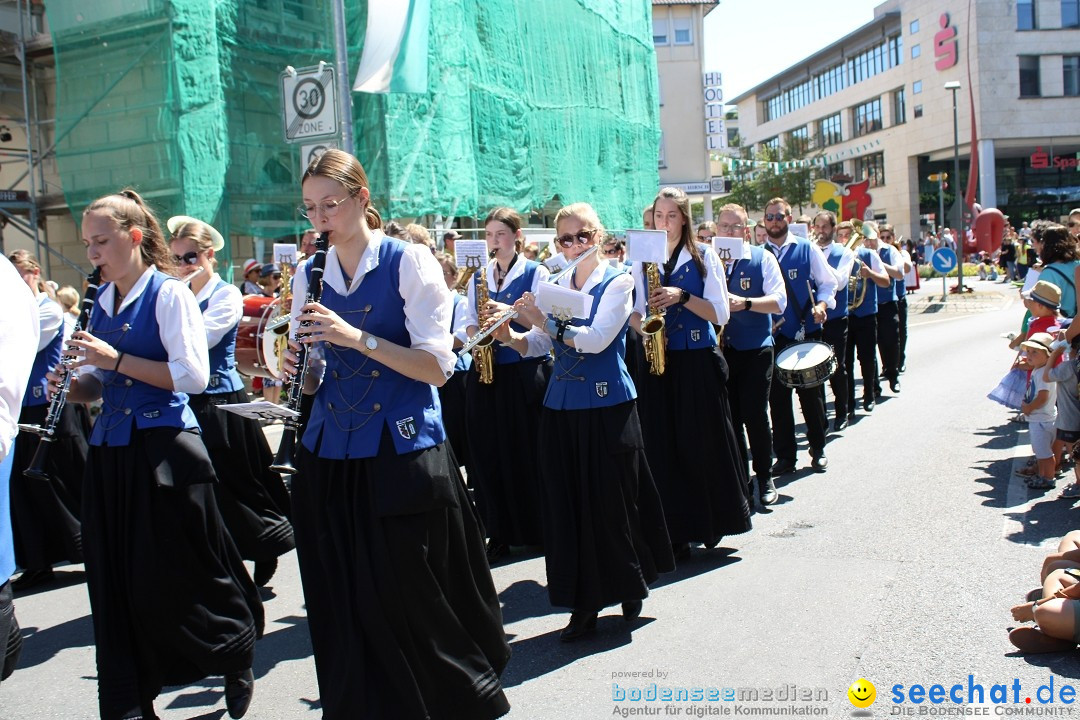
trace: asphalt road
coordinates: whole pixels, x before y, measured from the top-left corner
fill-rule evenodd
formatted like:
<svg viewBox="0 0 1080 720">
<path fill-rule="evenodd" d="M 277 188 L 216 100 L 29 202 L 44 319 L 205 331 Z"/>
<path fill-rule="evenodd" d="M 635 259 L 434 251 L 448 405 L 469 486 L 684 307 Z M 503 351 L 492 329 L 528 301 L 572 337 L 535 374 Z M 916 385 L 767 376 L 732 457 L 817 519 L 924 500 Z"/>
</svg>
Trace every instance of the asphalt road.
<svg viewBox="0 0 1080 720">
<path fill-rule="evenodd" d="M 817 476 L 804 468 L 780 481 L 781 503 L 754 517 L 754 531 L 697 554 L 655 587 L 638 622 L 627 625 L 613 608 L 601 617 L 596 636 L 572 645 L 559 644 L 557 636 L 568 617 L 548 606 L 542 557 L 518 556 L 493 570 L 515 655 L 503 677 L 514 718 L 585 719 L 619 716 L 622 709 L 652 710 L 663 716 L 700 717 L 757 710 L 769 713 L 793 703 L 762 699 L 771 687 L 777 697 L 808 692 L 818 700 L 794 703 L 834 716 L 852 713 L 845 689 L 862 677 L 877 686 L 877 700 L 867 713 L 881 718 L 895 711 L 890 701 L 893 685 L 975 683 L 1022 683 L 1021 702 L 1054 674 L 1058 684 L 1080 674 L 1076 654 L 1017 657 L 1006 639 L 1010 608 L 1036 585 L 1040 557 L 1070 527 L 1074 512 L 1053 494 L 1033 494 L 1011 474 L 1014 464 L 1029 454 L 1025 430 L 985 397 L 1013 359 L 1001 334 L 1017 328 L 1023 310 L 1011 294 L 994 295 L 978 282 L 976 298 L 952 299 L 933 311 L 928 288 L 913 300 L 908 367 L 900 396 L 891 397 L 829 442 L 829 472 Z M 81 566 L 60 569 L 61 585 L 17 599 L 17 614 L 27 633 L 21 667 L 0 689 L 0 719 L 96 718 L 96 696 L 92 630 Z M 266 598 L 268 628 L 256 651 L 257 689 L 249 717 L 270 720 L 321 716 L 295 556 L 286 556 Z M 226 716 L 219 680 L 167 691 L 155 705 L 163 720 L 214 720 Z M 648 689 L 653 682 L 660 688 L 759 688 L 758 701 L 616 702 L 619 690 Z M 799 463 L 809 462 L 803 446 Z"/>
</svg>

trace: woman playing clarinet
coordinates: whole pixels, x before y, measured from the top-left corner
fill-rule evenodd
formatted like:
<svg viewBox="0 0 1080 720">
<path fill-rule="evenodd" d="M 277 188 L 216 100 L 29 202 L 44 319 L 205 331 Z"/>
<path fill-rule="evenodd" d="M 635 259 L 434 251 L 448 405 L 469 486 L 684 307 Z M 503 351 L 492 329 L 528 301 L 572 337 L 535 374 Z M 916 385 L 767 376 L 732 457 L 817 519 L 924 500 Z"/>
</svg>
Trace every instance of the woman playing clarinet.
<svg viewBox="0 0 1080 720">
<path fill-rule="evenodd" d="M 231 718 L 245 714 L 253 691 L 252 663 L 256 638 L 262 633 L 263 613 L 258 593 L 222 521 L 214 494 L 215 475 L 187 396 L 205 390 L 209 376 L 207 338 L 197 301 L 188 288 L 169 273 L 174 266 L 157 219 L 136 191 L 126 190 L 92 202 L 83 213 L 82 236 L 90 262 L 100 269 L 103 283 L 90 317 L 89 330 L 73 334 L 70 343 L 77 351 L 79 376 L 71 382 L 69 400 L 87 402 L 101 398 L 103 407 L 93 429 L 84 485 L 83 521 L 85 561 L 96 647 L 100 718 L 107 720 L 155 717 L 153 702 L 163 686 L 191 684 L 209 675 L 225 676 L 225 702 Z M 60 375 L 49 373 L 54 391 L 59 388 Z"/>
<path fill-rule="evenodd" d="M 296 274 L 292 317 L 303 342 L 323 344 L 326 366 L 298 451 L 292 501 L 298 555 L 324 715 L 327 720 L 458 718 L 498 718 L 510 710 L 498 677 L 509 657 L 498 600 L 485 558 L 483 541 L 460 475 L 445 444 L 437 389 L 455 371 L 450 332 L 451 300 L 438 263 L 427 247 L 384 236 L 380 216 L 373 206 L 366 174 L 355 156 L 329 149 L 309 165 L 302 179 L 303 212 L 320 232 L 333 238 L 320 280 L 305 262 Z M 308 302 L 312 278 L 321 283 L 320 302 Z M 290 374 L 296 373 L 296 356 L 289 353 L 284 366 Z"/>
<path fill-rule="evenodd" d="M 189 403 L 199 424 L 219 482 L 215 487 L 220 512 L 243 558 L 254 561 L 254 579 L 257 586 L 266 586 L 276 570 L 278 558 L 294 548 L 293 529 L 287 517 L 290 498 L 280 475 L 269 469 L 273 459 L 266 438 L 258 421 L 218 409 L 221 404 L 247 403 L 249 399 L 236 366 L 235 349 L 238 328 L 243 312 L 242 295 L 237 287 L 222 280 L 215 271 L 215 253 L 224 246 L 224 238 L 209 225 L 193 218 L 177 216 L 166 223 L 171 233 L 170 249 L 178 266 L 180 279 L 191 278 L 190 285 L 201 311 L 209 348 L 210 374 L 206 391 L 190 396 Z"/>
</svg>

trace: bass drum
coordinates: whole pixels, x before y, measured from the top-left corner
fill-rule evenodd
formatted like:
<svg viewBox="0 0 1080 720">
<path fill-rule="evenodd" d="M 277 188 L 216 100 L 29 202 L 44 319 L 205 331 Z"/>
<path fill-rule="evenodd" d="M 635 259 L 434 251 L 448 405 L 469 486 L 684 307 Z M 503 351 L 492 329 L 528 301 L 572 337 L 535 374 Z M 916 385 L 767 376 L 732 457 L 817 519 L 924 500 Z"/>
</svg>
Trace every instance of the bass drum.
<svg viewBox="0 0 1080 720">
<path fill-rule="evenodd" d="M 791 388 L 813 388 L 822 384 L 836 371 L 837 361 L 832 347 L 825 342 L 808 341 L 790 345 L 778 354 L 775 364 L 775 375 L 782 384 Z"/>
<path fill-rule="evenodd" d="M 282 377 L 278 341 L 289 331 L 289 323 L 285 322 L 280 328 L 280 333 L 267 328 L 278 318 L 280 304 L 278 298 L 256 295 L 245 295 L 243 299 L 243 316 L 238 327 L 235 353 L 238 370 L 246 376 L 278 379 Z"/>
</svg>

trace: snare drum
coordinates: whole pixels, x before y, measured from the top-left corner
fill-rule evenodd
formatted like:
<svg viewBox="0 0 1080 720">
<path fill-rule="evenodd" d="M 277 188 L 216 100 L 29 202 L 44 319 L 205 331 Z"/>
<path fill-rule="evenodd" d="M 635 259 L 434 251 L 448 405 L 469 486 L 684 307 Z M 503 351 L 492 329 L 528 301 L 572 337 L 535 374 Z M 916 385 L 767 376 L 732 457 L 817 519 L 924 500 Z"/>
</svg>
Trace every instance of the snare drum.
<svg viewBox="0 0 1080 720">
<path fill-rule="evenodd" d="M 238 328 L 235 353 L 238 370 L 246 376 L 278 379 L 282 377 L 277 340 L 289 330 L 289 323 L 285 322 L 275 331 L 267 327 L 273 325 L 279 314 L 279 299 L 271 297 L 256 295 L 245 295 L 243 299 L 243 315 Z"/>
<path fill-rule="evenodd" d="M 825 342 L 808 341 L 790 345 L 778 354 L 775 364 L 776 377 L 783 385 L 793 388 L 813 388 L 822 384 L 836 371 L 837 361 L 832 347 Z"/>
</svg>

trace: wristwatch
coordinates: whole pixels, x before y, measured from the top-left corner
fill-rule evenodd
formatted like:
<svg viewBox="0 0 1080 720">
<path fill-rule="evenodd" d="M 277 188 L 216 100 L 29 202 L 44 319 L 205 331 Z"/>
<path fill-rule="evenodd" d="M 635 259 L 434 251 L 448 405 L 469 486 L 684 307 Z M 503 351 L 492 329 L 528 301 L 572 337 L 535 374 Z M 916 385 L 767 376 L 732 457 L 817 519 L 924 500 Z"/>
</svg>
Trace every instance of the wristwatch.
<svg viewBox="0 0 1080 720">
<path fill-rule="evenodd" d="M 364 355 L 368 355 L 378 348 L 378 341 L 376 337 L 369 334 L 365 334 L 364 346 L 361 350 Z"/>
<path fill-rule="evenodd" d="M 750 298 L 744 298 L 745 306 L 745 310 L 750 311 L 752 307 L 752 299 Z"/>
<path fill-rule="evenodd" d="M 687 291 L 682 289 L 680 298 L 677 304 L 683 305 L 687 303 L 692 295 Z"/>
</svg>

